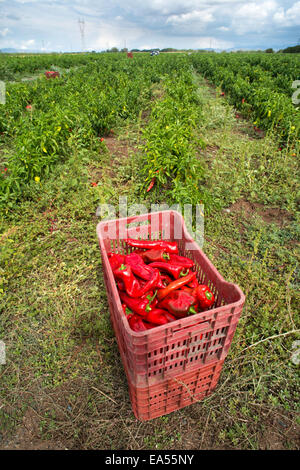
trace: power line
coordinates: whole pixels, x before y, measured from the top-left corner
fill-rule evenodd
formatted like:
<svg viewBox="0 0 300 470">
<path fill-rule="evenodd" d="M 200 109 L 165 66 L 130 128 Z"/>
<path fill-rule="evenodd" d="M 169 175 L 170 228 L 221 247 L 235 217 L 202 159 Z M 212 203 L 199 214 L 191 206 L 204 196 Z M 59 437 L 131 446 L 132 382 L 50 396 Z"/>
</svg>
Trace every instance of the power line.
<svg viewBox="0 0 300 470">
<path fill-rule="evenodd" d="M 81 37 L 82 52 L 86 51 L 85 50 L 85 23 L 84 19 L 78 19 L 78 21 Z"/>
</svg>

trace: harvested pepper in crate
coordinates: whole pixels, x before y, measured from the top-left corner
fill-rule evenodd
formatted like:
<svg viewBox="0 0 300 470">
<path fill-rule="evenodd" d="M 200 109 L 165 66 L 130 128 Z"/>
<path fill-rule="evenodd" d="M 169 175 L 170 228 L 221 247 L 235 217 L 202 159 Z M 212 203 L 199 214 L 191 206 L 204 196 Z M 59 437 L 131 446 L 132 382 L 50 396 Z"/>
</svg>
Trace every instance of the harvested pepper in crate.
<svg viewBox="0 0 300 470">
<path fill-rule="evenodd" d="M 125 256 L 121 254 L 110 252 L 108 255 L 109 262 L 113 271 L 119 267 L 122 265 L 120 264 L 124 264 L 125 260 Z"/>
<path fill-rule="evenodd" d="M 185 276 L 189 273 L 189 269 L 184 268 L 180 265 L 171 264 L 162 262 L 155 262 L 149 264 L 149 267 L 156 268 L 160 269 L 167 272 L 167 273 L 172 275 L 175 279 L 179 279 L 177 278 Z"/>
<path fill-rule="evenodd" d="M 134 239 L 128 238 L 130 239 L 125 239 L 124 242 L 128 245 L 132 247 L 148 249 L 164 249 L 169 253 L 178 254 L 178 246 L 177 242 L 171 242 L 163 240 L 140 240 Z"/>
<path fill-rule="evenodd" d="M 187 276 L 174 280 L 163 289 L 159 289 L 157 293 L 157 296 L 159 300 L 161 300 L 173 291 L 176 290 L 192 281 L 196 276 L 196 272 L 192 272 L 187 275 Z"/>
<path fill-rule="evenodd" d="M 154 269 L 145 264 L 141 256 L 135 253 L 131 253 L 131 254 L 125 256 L 125 264 L 130 265 L 133 272 L 133 273 L 142 279 L 146 280 L 150 280 L 153 276 L 154 272 Z"/>
<path fill-rule="evenodd" d="M 190 258 L 182 256 L 175 254 L 170 254 L 169 262 L 172 264 L 181 265 L 182 267 L 191 268 L 194 266 L 194 263 Z"/>
<path fill-rule="evenodd" d="M 139 253 L 142 258 L 143 258 L 144 262 L 165 262 L 166 260 L 170 260 L 170 255 L 166 250 L 162 248 L 163 249 L 155 249 L 149 250 L 142 252 Z"/>
<path fill-rule="evenodd" d="M 143 259 L 139 254 L 135 253 L 131 253 L 130 255 L 126 255 L 125 258 L 125 263 L 129 265 L 135 275 L 144 280 L 150 281 L 153 277 L 155 275 L 156 269 L 144 263 Z M 157 287 L 162 288 L 164 287 L 159 275 L 159 279 L 157 283 Z"/>
<path fill-rule="evenodd" d="M 157 309 L 150 310 L 147 314 L 145 320 L 146 321 L 152 323 L 156 325 L 163 325 L 175 320 L 177 319 L 173 316 L 169 314 L 164 309 L 156 308 Z"/>
<path fill-rule="evenodd" d="M 162 283 L 162 287 L 160 288 L 164 288 L 165 287 L 173 281 L 173 280 L 169 275 L 162 273 L 161 274 L 160 279 Z M 157 287 L 159 287 L 158 285 Z"/>
<path fill-rule="evenodd" d="M 128 318 L 128 322 L 132 330 L 137 332 L 149 330 L 149 327 L 145 325 L 145 323 L 139 315 L 135 314 L 131 314 L 126 318 Z"/>
<path fill-rule="evenodd" d="M 194 296 L 187 292 L 183 290 L 176 290 L 172 292 L 160 302 L 158 303 L 158 307 L 165 308 L 172 314 L 177 318 L 181 318 L 185 317 L 189 315 L 198 313 L 195 308 L 197 300 Z"/>
<path fill-rule="evenodd" d="M 199 283 L 196 277 L 187 285 L 191 288 L 194 289 L 199 286 Z"/>
<path fill-rule="evenodd" d="M 135 277 L 130 266 L 122 264 L 118 267 L 118 268 L 114 270 L 114 275 L 118 280 L 122 281 L 122 282 L 127 293 L 132 297 L 139 297 L 141 292 L 141 288 L 139 282 Z"/>
<path fill-rule="evenodd" d="M 155 270 L 151 279 L 142 287 L 141 286 L 138 280 L 134 275 L 130 266 L 122 264 L 121 266 L 114 271 L 114 276 L 119 280 L 123 282 L 126 291 L 129 296 L 134 297 L 140 297 L 150 290 L 157 286 L 159 279 L 159 271 Z"/>
<path fill-rule="evenodd" d="M 199 285 L 195 290 L 199 303 L 199 305 L 202 310 L 206 310 L 212 306 L 215 300 L 214 295 L 211 291 L 207 285 Z"/>
<path fill-rule="evenodd" d="M 153 241 L 127 239 L 128 244 L 143 246 L 144 250 L 136 251 L 126 255 L 115 253 L 108 253 L 109 260 L 113 270 L 123 309 L 127 316 L 129 324 L 134 331 L 142 331 L 160 325 L 164 325 L 179 318 L 183 318 L 207 309 L 214 303 L 214 297 L 207 285 L 199 285 L 195 272 L 191 271 L 195 263 L 190 258 L 170 252 L 170 242 L 172 249 L 177 248 L 177 242 Z M 168 248 L 154 247 L 149 249 L 149 246 L 165 244 L 169 244 Z"/>
<path fill-rule="evenodd" d="M 147 313 L 152 310 L 151 309 L 151 299 L 150 299 L 146 297 L 140 299 L 129 297 L 126 293 L 122 292 L 119 293 L 119 294 L 122 301 L 131 311 L 144 317 L 146 317 Z"/>
</svg>

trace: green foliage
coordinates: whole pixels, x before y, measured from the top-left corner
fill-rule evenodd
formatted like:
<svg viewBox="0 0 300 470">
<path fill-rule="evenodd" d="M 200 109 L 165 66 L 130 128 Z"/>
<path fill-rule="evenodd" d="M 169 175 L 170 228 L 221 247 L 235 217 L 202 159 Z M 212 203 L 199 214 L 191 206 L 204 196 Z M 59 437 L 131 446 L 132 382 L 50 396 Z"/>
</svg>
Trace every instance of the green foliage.
<svg viewBox="0 0 300 470">
<path fill-rule="evenodd" d="M 86 65 L 75 68 L 52 81 L 42 77 L 34 82 L 7 84 L 7 103 L 0 108 L 0 130 L 5 141 L 11 141 L 11 148 L 1 165 L 9 170 L 0 175 L 0 206 L 5 207 L 14 207 L 15 202 L 21 198 L 29 184 L 34 182 L 34 179 L 45 180 L 58 162 L 68 158 L 72 147 L 103 147 L 99 140 L 100 136 L 109 134 L 110 130 L 129 120 L 135 119 L 150 97 L 151 78 L 156 79 L 152 64 L 141 57 L 138 61 L 132 62 L 123 56 L 107 54 L 97 61 L 93 59 Z"/>
<path fill-rule="evenodd" d="M 155 102 L 150 115 L 148 124 L 143 131 L 144 144 L 141 148 L 143 154 L 142 161 L 140 190 L 143 195 L 152 179 L 155 178 L 155 196 L 159 199 L 165 198 L 174 203 L 184 203 L 197 204 L 204 198 L 202 183 L 205 175 L 203 165 L 197 155 L 198 150 L 205 147 L 205 143 L 196 134 L 196 130 L 202 117 L 201 105 L 190 68 L 186 58 L 178 59 L 176 72 L 169 76 L 164 78 L 162 82 L 163 88 L 163 97 Z"/>
<path fill-rule="evenodd" d="M 300 53 L 300 45 L 296 45 L 298 46 L 292 46 L 282 50 L 279 52 L 286 53 Z"/>
<path fill-rule="evenodd" d="M 299 109 L 292 103 L 292 95 L 294 91 L 292 87 L 293 82 L 299 78 L 300 74 L 299 61 L 295 61 L 295 56 L 269 55 L 256 53 L 252 54 L 242 53 L 238 54 L 194 54 L 190 56 L 195 69 L 224 90 L 229 102 L 244 114 L 255 121 L 255 125 L 261 129 L 275 131 L 282 143 L 293 142 L 296 148 L 299 148 L 300 125 Z"/>
</svg>

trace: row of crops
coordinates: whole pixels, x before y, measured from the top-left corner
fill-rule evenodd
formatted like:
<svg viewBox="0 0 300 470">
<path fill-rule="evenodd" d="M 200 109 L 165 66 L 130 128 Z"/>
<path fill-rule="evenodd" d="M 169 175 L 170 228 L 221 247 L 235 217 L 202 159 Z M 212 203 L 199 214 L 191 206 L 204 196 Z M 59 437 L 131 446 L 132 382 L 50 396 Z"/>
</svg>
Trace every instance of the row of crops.
<svg viewBox="0 0 300 470">
<path fill-rule="evenodd" d="M 134 119 L 150 100 L 151 84 L 160 80 L 158 73 L 162 72 L 153 63 L 142 57 L 133 62 L 122 56 L 112 55 L 104 55 L 96 61 L 92 61 L 87 65 L 78 65 L 54 80 L 47 80 L 43 74 L 31 82 L 6 83 L 6 104 L 0 107 L 0 130 L 2 141 L 7 148 L 2 156 L 2 166 L 7 170 L 1 174 L 0 187 L 0 202 L 10 207 L 32 181 L 45 178 L 57 162 L 66 160 L 75 147 L 96 147 L 102 145 L 99 137 L 107 134 L 110 130 L 128 119 Z"/>
<path fill-rule="evenodd" d="M 206 197 L 201 183 L 204 178 L 204 169 L 199 154 L 199 149 L 204 148 L 206 143 L 197 136 L 197 130 L 203 116 L 203 112 L 197 86 L 193 78 L 192 70 L 186 58 L 182 57 L 178 60 L 178 66 L 175 73 L 166 77 L 162 82 L 163 95 L 160 99 L 155 101 L 150 114 L 148 122 L 143 131 L 144 145 L 143 150 L 145 163 L 141 171 L 142 181 L 149 183 L 148 190 L 154 186 L 155 198 L 158 201 L 161 195 L 160 189 L 165 188 L 162 197 L 166 197 L 176 204 L 197 204 Z"/>
<path fill-rule="evenodd" d="M 292 54 L 281 56 L 276 56 L 265 54 L 193 54 L 191 59 L 195 69 L 213 83 L 221 87 L 227 96 L 230 103 L 254 121 L 259 128 L 266 130 L 273 129 L 282 142 L 292 141 L 296 143 L 300 133 L 300 121 L 299 104 L 293 102 L 293 95 L 298 94 L 294 87 L 300 79 L 300 60 Z"/>
<path fill-rule="evenodd" d="M 197 185 L 204 172 L 196 151 L 204 145 L 196 136 L 197 127 L 201 119 L 202 111 L 193 77 L 194 70 L 222 88 L 231 104 L 257 123 L 262 129 L 275 131 L 283 142 L 298 148 L 300 123 L 299 108 L 292 103 L 292 83 L 300 77 L 299 67 L 294 55 L 276 56 L 257 54 L 203 54 L 195 53 L 190 55 L 178 54 L 169 54 L 151 57 L 147 54 L 135 54 L 132 60 L 124 54 L 31 56 L 19 57 L 4 55 L 0 57 L 0 77 L 6 81 L 6 104 L 0 106 L 0 205 L 10 208 L 21 198 L 26 196 L 27 188 L 36 181 L 47 178 L 54 165 L 67 159 L 76 148 L 101 148 L 101 137 L 106 135 L 115 127 L 138 118 L 139 114 L 152 103 L 149 122 L 144 131 L 144 147 L 145 163 L 140 170 L 141 186 L 145 192 L 145 183 L 167 188 L 174 202 L 194 202 L 202 199 L 202 192 Z M 151 102 L 152 85 L 159 82 L 163 90 L 163 97 Z M 60 67 L 60 77 L 47 81 L 42 70 Z M 28 73 L 36 74 L 36 80 L 24 82 L 18 78 Z"/>
<path fill-rule="evenodd" d="M 31 76 L 37 72 L 42 70 L 60 67 L 66 69 L 77 66 L 83 65 L 87 65 L 95 60 L 93 54 L 82 55 L 64 54 L 29 55 L 12 55 L 0 54 L 0 80 L 9 81 L 13 81 L 24 75 Z"/>
</svg>

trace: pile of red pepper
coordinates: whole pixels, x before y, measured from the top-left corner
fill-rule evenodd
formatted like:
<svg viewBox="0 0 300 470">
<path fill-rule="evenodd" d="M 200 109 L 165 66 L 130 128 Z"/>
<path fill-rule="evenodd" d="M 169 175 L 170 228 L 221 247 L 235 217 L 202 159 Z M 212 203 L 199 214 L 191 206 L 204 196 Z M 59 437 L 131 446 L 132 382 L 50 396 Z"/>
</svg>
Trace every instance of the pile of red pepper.
<svg viewBox="0 0 300 470">
<path fill-rule="evenodd" d="M 51 78 L 55 78 L 60 76 L 59 72 L 57 71 L 47 71 L 46 70 L 45 75 L 47 79 Z"/>
<path fill-rule="evenodd" d="M 200 285 L 196 277 L 196 272 L 192 270 L 194 263 L 190 258 L 179 255 L 177 242 L 170 242 L 162 240 L 150 241 L 146 240 L 126 239 L 125 243 L 136 250 L 126 255 L 112 252 L 107 254 L 115 278 L 124 312 L 127 316 L 130 327 L 135 331 L 145 331 L 154 327 L 165 324 L 178 319 L 207 310 L 214 304 L 215 299 L 213 294 L 207 285 Z"/>
</svg>

